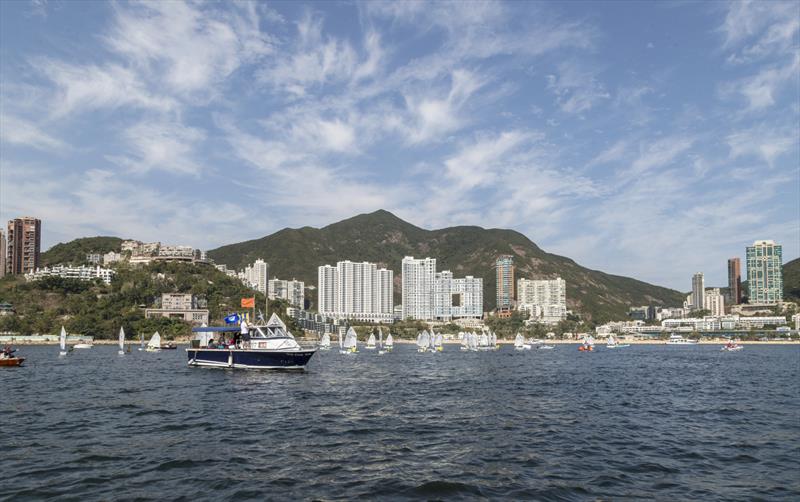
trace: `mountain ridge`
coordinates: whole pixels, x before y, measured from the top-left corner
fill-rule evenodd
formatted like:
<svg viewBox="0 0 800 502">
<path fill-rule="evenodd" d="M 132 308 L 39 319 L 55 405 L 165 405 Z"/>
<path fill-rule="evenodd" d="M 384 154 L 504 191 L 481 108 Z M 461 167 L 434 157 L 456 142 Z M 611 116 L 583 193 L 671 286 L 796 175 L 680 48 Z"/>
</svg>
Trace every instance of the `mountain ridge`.
<svg viewBox="0 0 800 502">
<path fill-rule="evenodd" d="M 208 251 L 210 257 L 233 268 L 241 268 L 260 257 L 270 264 L 270 277 L 303 279 L 308 285 L 316 284 L 317 266 L 348 259 L 355 261 L 370 261 L 395 271 L 395 297 L 399 296 L 400 262 L 403 256 L 428 257 L 437 258 L 437 270 L 449 269 L 457 276 L 472 275 L 484 279 L 484 311 L 495 308 L 496 279 L 493 269 L 495 259 L 502 253 L 514 256 L 517 278 L 543 279 L 561 276 L 567 283 L 568 306 L 588 319 L 598 322 L 625 318 L 629 306 L 650 304 L 661 305 L 681 305 L 684 293 L 633 279 L 583 267 L 570 258 L 545 252 L 525 235 L 514 230 L 473 226 L 461 226 L 430 230 L 418 227 L 385 210 L 361 214 L 321 227 L 285 228 L 261 238 L 224 246 Z"/>
</svg>

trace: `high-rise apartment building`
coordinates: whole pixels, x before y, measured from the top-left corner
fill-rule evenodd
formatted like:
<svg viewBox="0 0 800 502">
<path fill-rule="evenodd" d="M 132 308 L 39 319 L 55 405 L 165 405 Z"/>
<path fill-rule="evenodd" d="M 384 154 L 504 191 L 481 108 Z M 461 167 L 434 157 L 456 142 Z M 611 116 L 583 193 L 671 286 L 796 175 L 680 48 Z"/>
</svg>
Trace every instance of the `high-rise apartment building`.
<svg viewBox="0 0 800 502">
<path fill-rule="evenodd" d="M 782 246 L 771 240 L 754 241 L 753 246 L 747 247 L 746 252 L 747 276 L 749 293 L 748 298 L 750 304 L 768 304 L 782 301 L 783 295 L 782 266 Z"/>
<path fill-rule="evenodd" d="M 464 318 L 480 318 L 483 314 L 483 279 L 470 276 L 463 278 L 454 278 L 451 271 L 443 271 L 435 274 L 433 293 L 433 319 L 447 321 Z"/>
<path fill-rule="evenodd" d="M 741 266 L 739 257 L 729 258 L 727 263 L 728 267 L 728 284 L 730 295 L 731 303 L 735 305 L 741 303 Z"/>
<path fill-rule="evenodd" d="M 513 257 L 510 255 L 503 255 L 497 258 L 495 266 L 496 270 L 496 281 L 497 285 L 496 298 L 497 311 L 509 310 L 513 307 L 514 297 L 514 272 Z"/>
<path fill-rule="evenodd" d="M 692 281 L 691 308 L 697 311 L 704 309 L 705 303 L 704 275 L 700 272 L 693 274 Z"/>
<path fill-rule="evenodd" d="M 4 276 L 6 272 L 6 240 L 5 235 L 2 229 L 0 229 L 0 279 Z"/>
<path fill-rule="evenodd" d="M 303 281 L 298 281 L 294 279 L 290 280 L 282 280 L 275 278 L 268 281 L 268 298 L 272 300 L 277 299 L 285 299 L 293 306 L 302 309 L 304 308 L 304 291 L 305 287 Z"/>
<path fill-rule="evenodd" d="M 318 309 L 320 313 L 330 317 L 382 322 L 393 321 L 393 271 L 385 269 L 378 269 L 376 264 L 367 262 L 352 262 L 347 260 L 338 262 L 336 267 L 325 265 L 318 267 Z"/>
<path fill-rule="evenodd" d="M 268 294 L 268 285 L 269 265 L 262 259 L 257 259 L 253 264 L 245 267 L 245 269 L 238 274 L 239 278 L 247 285 L 260 292 L 266 295 Z"/>
<path fill-rule="evenodd" d="M 567 315 L 566 300 L 566 282 L 560 278 L 551 280 L 540 280 L 518 279 L 517 284 L 517 309 L 530 313 L 530 319 L 547 323 L 556 323 L 565 319 Z"/>
<path fill-rule="evenodd" d="M 8 221 L 8 235 L 6 257 L 6 274 L 23 274 L 34 271 L 39 267 L 40 259 L 41 227 L 41 220 L 31 217 L 22 217 Z"/>
<path fill-rule="evenodd" d="M 724 297 L 718 288 L 712 288 L 705 291 L 704 300 L 704 309 L 708 311 L 710 316 L 723 316 L 725 313 L 725 308 Z"/>
<path fill-rule="evenodd" d="M 429 320 L 433 318 L 434 296 L 434 284 L 436 272 L 436 258 L 416 259 L 410 256 L 405 256 L 402 261 L 402 319 L 411 319 Z"/>
</svg>

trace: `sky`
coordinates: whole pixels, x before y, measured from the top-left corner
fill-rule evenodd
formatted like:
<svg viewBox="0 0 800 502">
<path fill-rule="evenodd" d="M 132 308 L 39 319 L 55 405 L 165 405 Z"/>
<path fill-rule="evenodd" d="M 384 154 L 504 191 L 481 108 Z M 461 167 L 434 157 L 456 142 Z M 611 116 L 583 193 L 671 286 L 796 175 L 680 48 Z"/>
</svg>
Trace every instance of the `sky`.
<svg viewBox="0 0 800 502">
<path fill-rule="evenodd" d="M 284 227 L 323 226 L 360 213 L 385 209 L 424 229 L 466 224 L 519 230 L 547 251 L 571 257 L 584 266 L 689 291 L 693 272 L 704 271 L 707 285 L 725 286 L 727 258 L 744 257 L 745 247 L 760 238 L 782 243 L 785 262 L 800 255 L 800 2 L 412 2 L 94 2 L 39 0 L 0 2 L 0 221 L 29 214 L 43 220 L 43 248 L 81 236 L 108 235 L 208 248 L 265 236 Z"/>
</svg>

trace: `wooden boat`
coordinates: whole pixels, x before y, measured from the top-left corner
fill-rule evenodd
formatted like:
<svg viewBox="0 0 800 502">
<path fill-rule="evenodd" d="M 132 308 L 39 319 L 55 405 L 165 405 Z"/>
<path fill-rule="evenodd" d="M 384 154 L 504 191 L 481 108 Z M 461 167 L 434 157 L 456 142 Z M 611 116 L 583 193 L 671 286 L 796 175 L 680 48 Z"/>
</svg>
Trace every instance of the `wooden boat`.
<svg viewBox="0 0 800 502">
<path fill-rule="evenodd" d="M 25 360 L 25 357 L 0 357 L 0 367 L 17 367 L 22 365 Z"/>
</svg>

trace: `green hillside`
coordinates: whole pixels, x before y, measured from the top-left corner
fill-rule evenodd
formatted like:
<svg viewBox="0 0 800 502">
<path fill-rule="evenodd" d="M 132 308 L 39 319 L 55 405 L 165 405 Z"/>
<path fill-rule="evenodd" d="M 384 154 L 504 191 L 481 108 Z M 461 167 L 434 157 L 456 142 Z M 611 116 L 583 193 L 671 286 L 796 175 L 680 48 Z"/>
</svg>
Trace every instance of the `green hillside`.
<svg viewBox="0 0 800 502">
<path fill-rule="evenodd" d="M 246 287 L 237 279 L 231 278 L 211 266 L 160 262 L 144 266 L 114 265 L 117 273 L 110 285 L 55 277 L 27 283 L 22 276 L 8 276 L 0 279 L 0 301 L 12 304 L 17 314 L 0 316 L 0 332 L 10 331 L 22 334 L 43 333 L 56 334 L 63 324 L 68 332 L 103 338 L 115 338 L 120 326 L 124 327 L 130 338 L 136 338 L 141 331 L 148 337 L 157 330 L 168 338 L 190 335 L 190 326 L 182 321 L 171 319 L 144 319 L 144 307 L 152 307 L 163 292 L 191 293 L 207 302 L 212 322 L 220 322 L 225 315 L 240 310 L 240 298 L 256 296 L 257 305 L 264 305 L 264 296 Z M 269 311 L 285 311 L 286 305 L 281 302 L 271 302 Z M 293 322 L 282 314 L 283 319 L 293 328 Z"/>
<path fill-rule="evenodd" d="M 785 301 L 800 302 L 800 258 L 797 258 L 784 264 L 782 268 L 783 276 L 783 293 Z"/>
<path fill-rule="evenodd" d="M 285 229 L 260 239 L 224 246 L 208 252 L 211 258 L 230 267 L 241 268 L 260 257 L 270 264 L 270 275 L 287 279 L 296 278 L 310 285 L 317 284 L 317 266 L 344 260 L 375 262 L 395 271 L 395 294 L 399 297 L 401 260 L 405 255 L 437 258 L 437 270 L 450 269 L 457 277 L 472 275 L 484 279 L 484 310 L 495 308 L 496 280 L 493 266 L 498 254 L 513 254 L 518 278 L 553 278 L 560 275 L 567 283 L 567 300 L 570 308 L 595 322 L 625 318 L 630 305 L 682 305 L 683 293 L 628 278 L 583 268 L 569 258 L 547 253 L 519 232 L 501 229 L 487 229 L 471 226 L 454 227 L 437 230 L 425 230 L 404 221 L 384 210 L 368 214 L 364 214 L 318 229 L 309 227 Z"/>
<path fill-rule="evenodd" d="M 103 254 L 113 251 L 119 252 L 123 239 L 117 237 L 99 236 L 95 237 L 80 238 L 66 243 L 60 243 L 55 245 L 41 254 L 41 260 L 42 266 L 48 266 L 58 264 L 69 264 L 78 265 L 86 263 L 86 254 L 91 253 L 96 253 Z"/>
</svg>

